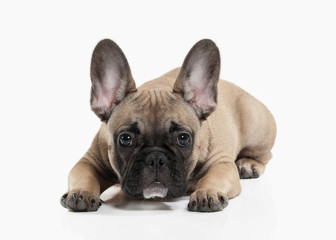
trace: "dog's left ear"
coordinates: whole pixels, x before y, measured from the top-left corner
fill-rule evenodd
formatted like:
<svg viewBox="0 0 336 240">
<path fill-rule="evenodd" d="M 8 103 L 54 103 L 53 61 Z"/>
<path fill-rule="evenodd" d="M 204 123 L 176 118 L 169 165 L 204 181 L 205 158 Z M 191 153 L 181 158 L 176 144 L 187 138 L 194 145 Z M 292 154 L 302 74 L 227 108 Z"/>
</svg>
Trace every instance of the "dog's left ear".
<svg viewBox="0 0 336 240">
<path fill-rule="evenodd" d="M 196 113 L 200 119 L 204 119 L 214 111 L 217 103 L 217 87 L 220 71 L 220 54 L 216 44 L 211 40 L 205 39 L 196 43 L 189 52 L 186 57 L 181 68 L 180 72 L 174 85 L 174 92 L 182 94 L 183 98 L 195 109 Z"/>
</svg>

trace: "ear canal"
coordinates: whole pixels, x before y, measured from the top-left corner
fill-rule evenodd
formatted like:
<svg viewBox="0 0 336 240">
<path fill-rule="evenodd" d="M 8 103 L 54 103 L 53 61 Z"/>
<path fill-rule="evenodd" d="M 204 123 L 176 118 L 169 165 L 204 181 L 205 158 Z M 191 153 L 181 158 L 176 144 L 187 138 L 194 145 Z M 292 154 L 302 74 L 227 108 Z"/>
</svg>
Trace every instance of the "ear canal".
<svg viewBox="0 0 336 240">
<path fill-rule="evenodd" d="M 102 121 L 107 121 L 109 118 L 115 106 L 119 104 L 130 92 L 136 91 L 135 85 L 128 62 L 124 54 L 117 44 L 107 38 L 98 43 L 93 52 L 91 62 L 91 73 L 90 73 L 92 85 L 91 90 L 91 98 L 90 100 L 91 108 Z"/>
<path fill-rule="evenodd" d="M 220 71 L 220 54 L 216 44 L 211 40 L 205 39 L 196 43 L 189 52 L 186 57 L 181 68 L 180 72 L 174 85 L 174 92 L 182 95 L 185 101 L 191 105 L 200 119 L 204 119 L 214 111 L 217 103 L 217 87 Z"/>
</svg>

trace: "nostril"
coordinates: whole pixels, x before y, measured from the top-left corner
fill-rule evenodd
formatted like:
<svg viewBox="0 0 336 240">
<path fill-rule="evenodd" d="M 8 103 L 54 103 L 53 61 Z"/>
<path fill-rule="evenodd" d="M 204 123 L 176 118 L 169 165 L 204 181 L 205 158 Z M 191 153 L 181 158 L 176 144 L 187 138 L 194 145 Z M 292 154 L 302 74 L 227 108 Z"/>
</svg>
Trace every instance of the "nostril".
<svg viewBox="0 0 336 240">
<path fill-rule="evenodd" d="M 147 156 L 145 160 L 145 164 L 150 168 L 153 169 L 157 169 L 161 168 L 166 165 L 168 161 L 166 156 L 162 153 L 154 152 L 156 153 L 151 153 Z"/>
<path fill-rule="evenodd" d="M 153 167 L 154 167 L 155 163 L 155 160 L 152 158 L 150 157 L 146 159 L 145 162 L 148 166 Z"/>
<path fill-rule="evenodd" d="M 159 162 L 159 166 L 161 167 L 165 165 L 167 163 L 167 159 L 165 158 L 160 158 L 158 162 Z"/>
</svg>

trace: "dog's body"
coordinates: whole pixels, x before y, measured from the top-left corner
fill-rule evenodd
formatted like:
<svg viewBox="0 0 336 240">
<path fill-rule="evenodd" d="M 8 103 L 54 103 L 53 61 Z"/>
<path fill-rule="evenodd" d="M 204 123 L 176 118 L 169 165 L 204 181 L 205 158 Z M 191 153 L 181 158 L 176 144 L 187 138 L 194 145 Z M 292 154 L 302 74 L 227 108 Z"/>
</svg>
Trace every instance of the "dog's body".
<svg viewBox="0 0 336 240">
<path fill-rule="evenodd" d="M 240 88 L 230 82 L 218 80 L 219 64 L 215 45 L 203 40 L 190 51 L 181 69 L 175 69 L 157 79 L 148 82 L 136 89 L 132 77 L 119 86 L 105 84 L 100 81 L 95 82 L 95 77 L 104 78 L 109 72 L 100 73 L 101 69 L 94 67 L 102 64 L 97 62 L 109 50 L 114 53 L 119 51 L 112 46 L 104 50 L 95 50 L 99 58 L 94 55 L 92 71 L 93 87 L 91 101 L 92 110 L 104 121 L 89 150 L 72 170 L 69 176 L 69 192 L 62 197 L 61 202 L 63 206 L 75 211 L 90 211 L 98 209 L 99 197 L 102 192 L 112 185 L 120 183 L 124 192 L 134 197 L 176 197 L 184 195 L 187 191 L 191 193 L 188 209 L 194 211 L 217 211 L 227 206 L 229 199 L 239 195 L 241 190 L 239 178 L 255 178 L 262 174 L 266 164 L 271 158 L 271 152 L 276 134 L 276 128 L 274 118 L 264 105 Z M 115 93 L 106 97 L 107 90 L 115 89 Z M 127 72 L 117 71 L 119 76 L 129 76 Z M 105 59 L 103 65 L 111 62 Z M 118 66 L 114 66 L 109 69 L 115 70 Z M 124 93 L 119 92 L 123 86 Z M 128 62 L 122 58 L 121 62 Z"/>
</svg>

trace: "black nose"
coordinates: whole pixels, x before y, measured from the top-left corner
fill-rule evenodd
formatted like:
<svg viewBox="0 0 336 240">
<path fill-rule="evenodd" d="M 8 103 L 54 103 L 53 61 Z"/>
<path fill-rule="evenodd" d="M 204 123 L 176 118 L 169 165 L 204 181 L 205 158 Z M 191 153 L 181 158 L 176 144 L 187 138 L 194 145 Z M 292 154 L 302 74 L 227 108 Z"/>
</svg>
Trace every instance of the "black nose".
<svg viewBox="0 0 336 240">
<path fill-rule="evenodd" d="M 161 152 L 152 152 L 148 154 L 145 160 L 145 163 L 152 169 L 159 169 L 163 167 L 167 164 L 168 160 L 166 156 L 166 155 Z"/>
</svg>

